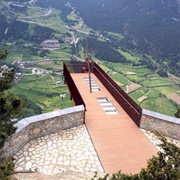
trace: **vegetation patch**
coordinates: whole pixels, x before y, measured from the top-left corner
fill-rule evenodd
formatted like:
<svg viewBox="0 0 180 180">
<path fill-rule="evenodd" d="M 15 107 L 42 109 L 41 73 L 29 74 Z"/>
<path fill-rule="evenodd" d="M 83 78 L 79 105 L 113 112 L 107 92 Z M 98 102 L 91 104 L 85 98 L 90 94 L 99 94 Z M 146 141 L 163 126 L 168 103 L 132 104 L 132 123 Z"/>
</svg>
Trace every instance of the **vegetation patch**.
<svg viewBox="0 0 180 180">
<path fill-rule="evenodd" d="M 131 93 L 128 94 L 132 97 L 132 98 L 136 100 L 143 96 L 144 95 L 143 91 L 139 89 L 140 90 L 135 91 Z"/>
<path fill-rule="evenodd" d="M 149 98 L 145 100 L 141 103 L 140 104 L 140 105 L 142 108 L 157 112 L 164 114 L 164 112 L 166 112 L 165 114 L 167 114 L 171 116 L 174 116 L 174 114 L 177 110 L 176 106 L 165 97 L 157 97 L 155 98 Z"/>
<path fill-rule="evenodd" d="M 127 60 L 135 63 L 136 61 L 136 63 L 141 59 L 139 57 L 131 55 L 129 52 L 126 52 L 120 49 L 118 50 Z"/>
<path fill-rule="evenodd" d="M 111 73 L 113 71 L 111 69 L 106 66 L 102 64 L 99 64 L 100 67 L 107 73 Z"/>
<path fill-rule="evenodd" d="M 165 95 L 170 94 L 177 93 L 178 94 L 179 87 L 178 89 L 178 87 L 174 85 L 175 86 L 158 87 L 153 88 L 153 89 L 158 91 Z"/>
<path fill-rule="evenodd" d="M 141 83 L 144 79 L 145 78 L 136 74 L 132 75 L 133 74 L 129 75 L 125 75 L 126 78 L 135 83 Z"/>
<path fill-rule="evenodd" d="M 151 78 L 147 80 L 146 80 L 143 82 L 141 83 L 146 87 L 156 87 L 169 86 L 173 86 L 174 84 L 172 81 L 166 78 L 153 79 Z"/>
<path fill-rule="evenodd" d="M 27 117 L 32 116 L 38 114 L 37 112 L 41 113 L 50 112 L 57 108 L 63 109 L 64 108 L 73 106 L 73 104 L 71 100 L 70 99 L 70 95 L 68 94 L 68 90 L 66 86 L 64 86 L 63 81 L 60 77 L 60 75 L 54 75 L 46 74 L 48 75 L 40 76 L 34 75 L 28 76 L 24 76 L 19 83 L 15 84 L 11 90 L 13 92 L 17 95 L 26 99 L 27 99 L 28 103 L 28 107 L 36 107 L 32 104 L 37 104 L 37 111 L 31 110 L 31 108 L 26 108 L 23 117 Z M 67 94 L 63 100 L 60 98 L 60 94 Z M 56 85 L 56 81 L 58 81 L 61 83 L 58 85 Z"/>
<path fill-rule="evenodd" d="M 129 82 L 123 75 L 119 74 L 111 74 L 110 77 L 119 82 L 122 84 L 127 85 L 129 84 Z"/>
</svg>

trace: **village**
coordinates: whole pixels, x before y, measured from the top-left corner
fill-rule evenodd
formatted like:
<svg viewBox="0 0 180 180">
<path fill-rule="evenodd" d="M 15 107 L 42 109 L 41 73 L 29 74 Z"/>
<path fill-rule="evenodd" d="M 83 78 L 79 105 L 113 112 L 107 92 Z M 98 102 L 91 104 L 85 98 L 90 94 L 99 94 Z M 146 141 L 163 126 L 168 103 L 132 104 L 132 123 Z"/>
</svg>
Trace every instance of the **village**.
<svg viewBox="0 0 180 180">
<path fill-rule="evenodd" d="M 51 58 L 51 59 L 46 56 L 43 56 L 45 57 L 41 60 L 33 61 L 34 62 L 28 61 L 16 61 L 15 59 L 13 63 L 10 63 L 14 66 L 13 67 L 21 69 L 31 69 L 32 71 L 33 72 L 29 74 L 29 73 L 16 72 L 15 75 L 14 83 L 18 83 L 23 77 L 23 76 L 28 75 L 37 75 L 41 76 L 45 74 L 53 73 L 53 71 L 51 70 L 41 69 L 43 68 L 32 67 L 32 63 L 38 63 L 43 62 L 56 61 L 56 60 L 60 61 L 62 59 L 55 58 Z M 73 44 L 73 38 L 66 38 L 64 42 L 60 44 L 58 40 L 52 39 L 48 39 L 42 42 L 40 46 L 41 46 L 42 49 L 50 50 L 51 51 L 60 49 L 61 45 L 66 44 Z M 2 68 L 1 69 L 7 70 L 11 69 L 8 67 L 10 66 L 4 65 L 0 67 Z M 57 74 L 62 75 L 62 71 L 61 73 L 57 73 Z M 59 84 L 58 82 L 55 84 Z"/>
</svg>

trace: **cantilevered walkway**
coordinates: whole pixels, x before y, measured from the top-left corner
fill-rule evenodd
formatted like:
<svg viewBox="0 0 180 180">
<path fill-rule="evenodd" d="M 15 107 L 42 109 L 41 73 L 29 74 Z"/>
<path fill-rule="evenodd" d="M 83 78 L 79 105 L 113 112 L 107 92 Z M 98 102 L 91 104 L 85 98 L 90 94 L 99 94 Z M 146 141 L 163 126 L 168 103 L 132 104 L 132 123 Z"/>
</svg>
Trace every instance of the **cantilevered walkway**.
<svg viewBox="0 0 180 180">
<path fill-rule="evenodd" d="M 83 100 L 86 107 L 85 120 L 85 124 L 87 128 L 89 133 L 105 172 L 110 173 L 114 173 L 120 170 L 124 173 L 138 173 L 142 167 L 146 167 L 148 158 L 149 159 L 158 152 L 149 140 L 120 105 L 107 89 L 97 77 L 94 73 L 91 73 L 92 83 L 92 93 L 90 93 L 88 81 L 88 73 L 70 73 L 71 77 L 75 84 Z"/>
</svg>

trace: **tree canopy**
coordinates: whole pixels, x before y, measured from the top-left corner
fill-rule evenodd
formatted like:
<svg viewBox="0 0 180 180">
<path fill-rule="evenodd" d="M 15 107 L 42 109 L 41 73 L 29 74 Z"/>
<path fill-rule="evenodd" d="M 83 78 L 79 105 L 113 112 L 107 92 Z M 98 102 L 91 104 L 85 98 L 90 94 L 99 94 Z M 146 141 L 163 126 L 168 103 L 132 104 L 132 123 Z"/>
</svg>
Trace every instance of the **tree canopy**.
<svg viewBox="0 0 180 180">
<path fill-rule="evenodd" d="M 14 165 L 12 161 L 12 158 L 10 157 L 3 156 L 4 150 L 3 152 L 3 147 L 5 143 L 10 136 L 15 133 L 16 128 L 13 125 L 17 122 L 13 120 L 21 113 L 22 113 L 22 109 L 25 105 L 25 100 L 23 100 L 15 96 L 10 92 L 8 92 L 8 90 L 11 86 L 12 83 L 14 79 L 14 75 L 15 73 L 13 69 L 9 69 L 8 67 L 3 68 L 2 66 L 0 69 L 0 179 L 7 180 L 5 179 L 10 179 L 10 175 L 12 174 L 14 169 Z M 0 50 L 0 59 L 5 58 L 8 54 L 7 50 Z"/>
<path fill-rule="evenodd" d="M 175 117 L 180 118 L 180 108 L 178 108 L 176 114 L 175 112 Z"/>
</svg>

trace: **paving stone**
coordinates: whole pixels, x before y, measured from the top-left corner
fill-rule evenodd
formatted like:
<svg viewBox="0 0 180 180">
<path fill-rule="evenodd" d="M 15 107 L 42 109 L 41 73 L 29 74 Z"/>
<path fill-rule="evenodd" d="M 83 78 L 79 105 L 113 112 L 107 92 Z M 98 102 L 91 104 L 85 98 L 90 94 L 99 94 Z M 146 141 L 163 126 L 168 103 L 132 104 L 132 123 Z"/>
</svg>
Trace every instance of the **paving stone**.
<svg viewBox="0 0 180 180">
<path fill-rule="evenodd" d="M 26 170 L 30 170 L 32 168 L 32 164 L 31 161 L 28 161 L 26 164 L 25 168 Z"/>
<path fill-rule="evenodd" d="M 54 152 L 53 156 L 54 158 L 58 158 L 58 153 Z"/>
<path fill-rule="evenodd" d="M 19 165 L 16 169 L 16 171 L 20 171 L 25 170 L 21 167 Z"/>
<path fill-rule="evenodd" d="M 18 162 L 22 162 L 25 158 L 26 157 L 22 157 L 18 159 L 17 157 L 18 161 Z"/>
<path fill-rule="evenodd" d="M 32 147 L 27 150 L 31 152 L 35 149 L 33 147 Z"/>
<path fill-rule="evenodd" d="M 79 172 L 83 173 L 88 174 L 92 173 L 92 169 L 98 171 L 102 172 L 103 168 L 102 168 L 96 153 L 93 145 L 90 140 L 90 138 L 84 125 L 64 131 L 39 138 L 35 140 L 31 141 L 24 146 L 26 148 L 22 148 L 22 155 L 18 152 L 15 156 L 17 160 L 15 169 L 21 168 L 26 168 L 38 169 L 38 171 L 47 174 L 56 174 L 70 170 L 75 172 Z"/>
<path fill-rule="evenodd" d="M 52 141 L 49 141 L 47 144 L 48 147 L 51 147 L 53 143 Z"/>
<path fill-rule="evenodd" d="M 53 162 L 51 163 L 55 165 L 57 161 L 58 160 L 54 159 L 51 161 Z"/>
</svg>

